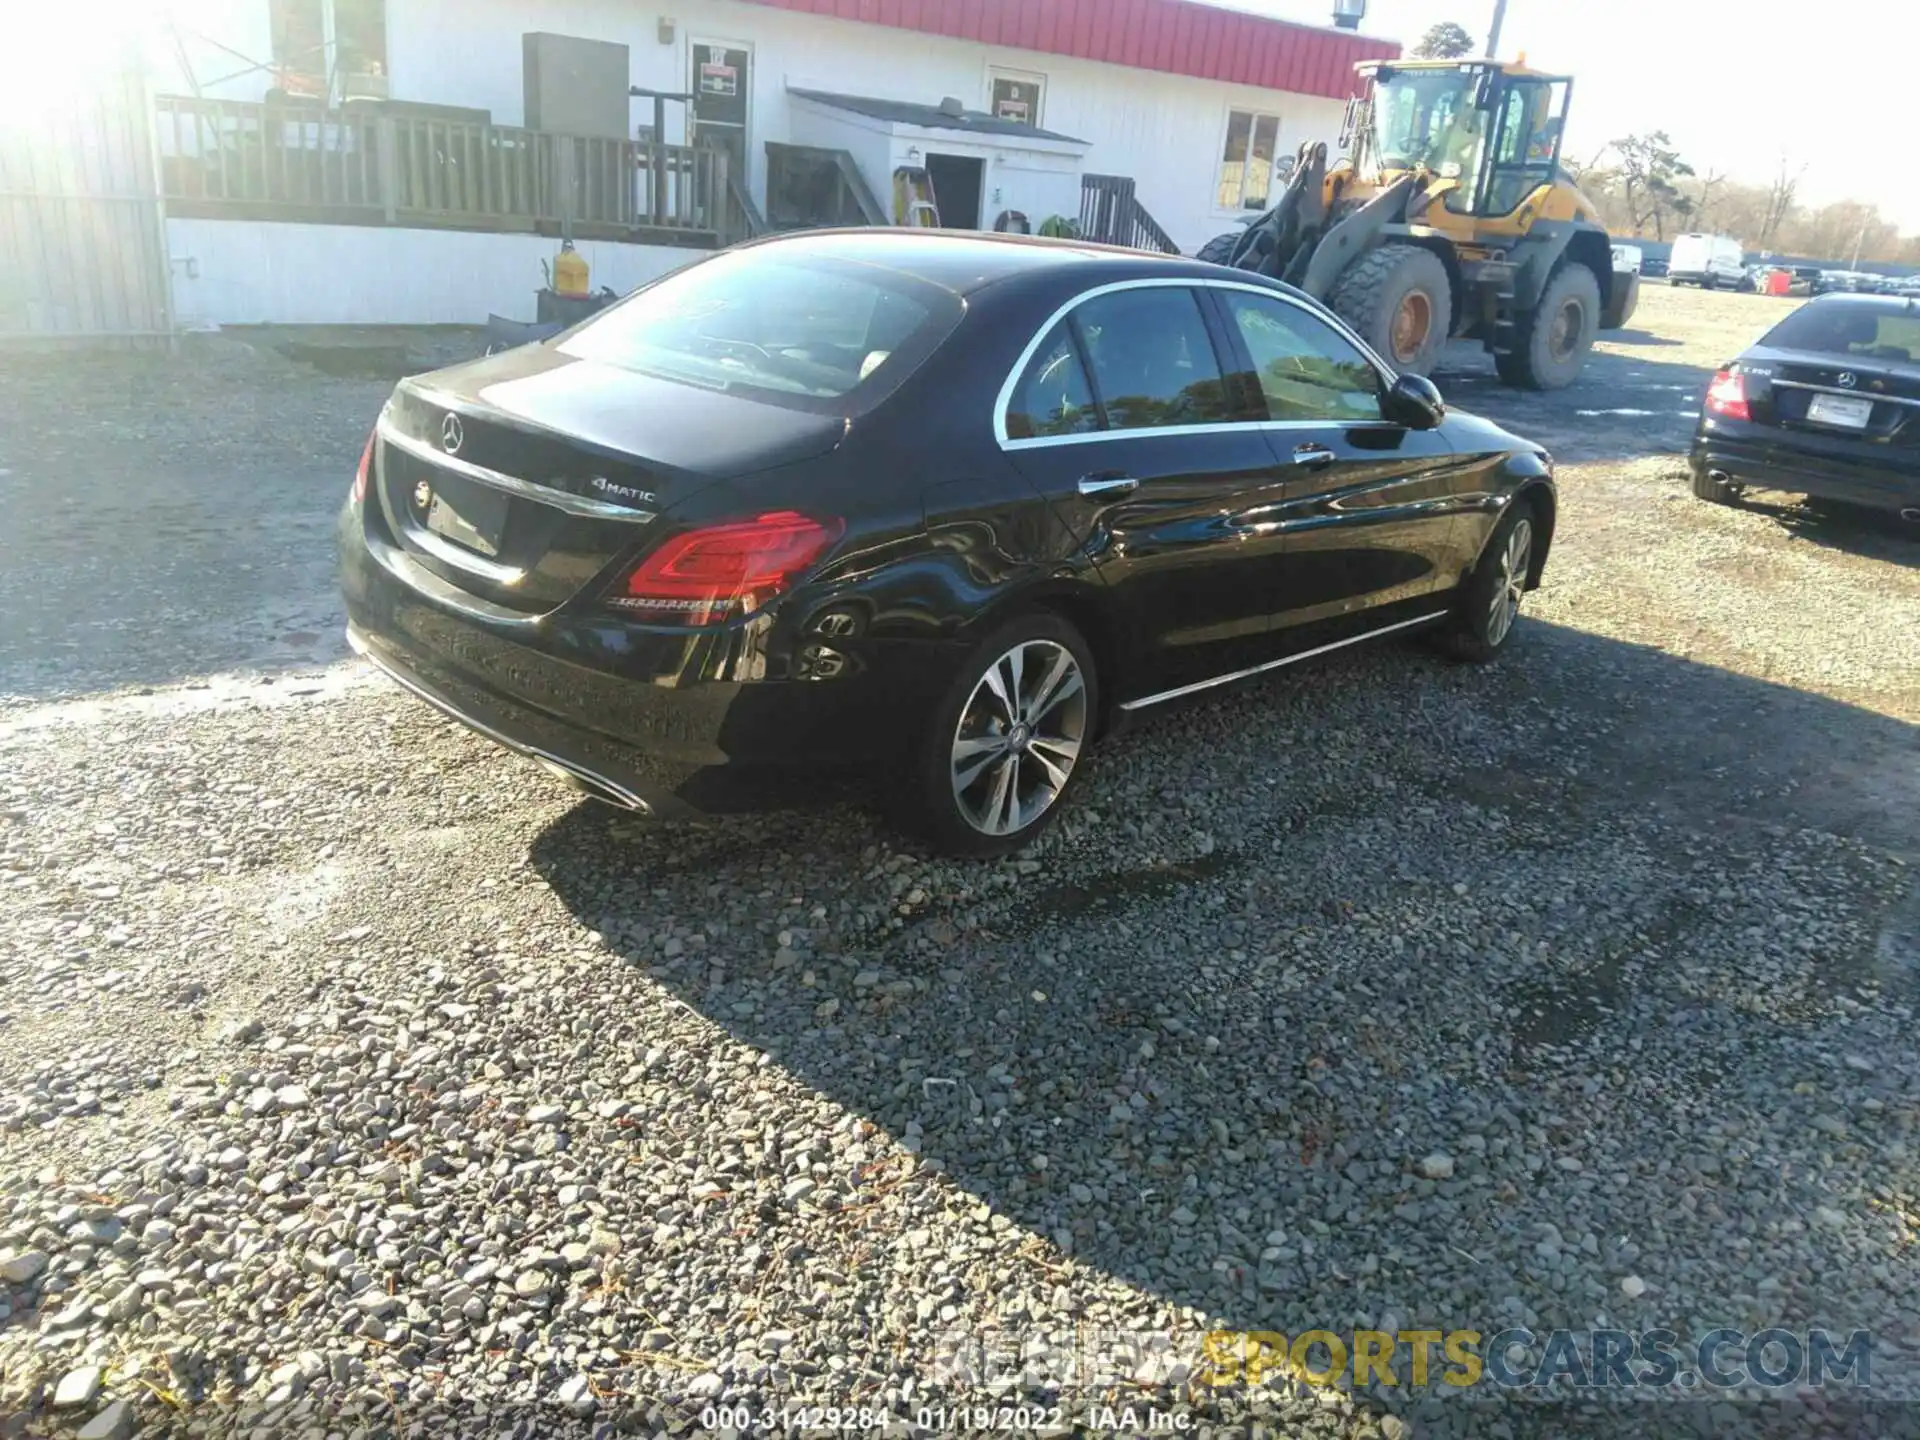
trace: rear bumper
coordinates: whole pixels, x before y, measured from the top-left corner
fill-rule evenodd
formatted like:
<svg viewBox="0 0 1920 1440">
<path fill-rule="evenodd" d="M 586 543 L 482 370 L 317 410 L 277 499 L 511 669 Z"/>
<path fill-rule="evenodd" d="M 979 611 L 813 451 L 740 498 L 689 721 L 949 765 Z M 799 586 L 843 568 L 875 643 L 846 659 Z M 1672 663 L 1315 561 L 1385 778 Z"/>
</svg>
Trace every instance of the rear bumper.
<svg viewBox="0 0 1920 1440">
<path fill-rule="evenodd" d="M 704 632 L 649 630 L 603 614 L 558 612 L 538 617 L 493 615 L 409 577 L 405 558 L 371 538 L 351 504 L 340 523 L 341 576 L 351 647 L 390 677 L 448 716 L 511 751 L 535 760 L 589 793 L 627 808 L 670 819 L 776 808 L 838 794 L 906 750 L 916 716 L 914 675 L 931 671 L 939 646 L 897 646 L 864 653 L 838 679 L 788 679 L 795 667 L 772 616 Z"/>
<path fill-rule="evenodd" d="M 1696 471 L 1720 471 L 1739 482 L 1894 512 L 1920 506 L 1920 456 L 1912 466 L 1864 460 L 1841 447 L 1846 441 L 1823 447 L 1818 438 L 1793 431 L 1792 443 L 1782 444 L 1774 431 L 1759 426 L 1719 421 L 1697 433 L 1689 456 Z"/>
</svg>

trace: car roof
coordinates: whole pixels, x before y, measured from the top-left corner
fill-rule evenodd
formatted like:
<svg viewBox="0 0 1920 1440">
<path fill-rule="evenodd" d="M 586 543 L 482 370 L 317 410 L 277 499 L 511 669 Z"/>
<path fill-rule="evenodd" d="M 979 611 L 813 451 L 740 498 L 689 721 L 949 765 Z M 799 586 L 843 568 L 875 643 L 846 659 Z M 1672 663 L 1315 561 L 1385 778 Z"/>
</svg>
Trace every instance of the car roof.
<svg viewBox="0 0 1920 1440">
<path fill-rule="evenodd" d="M 1920 311 L 1914 298 L 1895 295 L 1886 295 L 1863 292 L 1830 292 L 1814 299 L 1812 303 L 1827 307 L 1849 306 L 1878 309 L 1888 311 Z"/>
<path fill-rule="evenodd" d="M 1135 278 L 1190 275 L 1197 279 L 1220 278 L 1222 267 L 1198 260 L 1082 241 L 993 233 L 901 228 L 863 227 L 792 232 L 752 242 L 750 247 L 886 267 L 964 296 L 1010 278 L 1069 272 L 1086 284 Z M 1249 281 L 1276 285 L 1257 276 L 1245 275 Z"/>
</svg>

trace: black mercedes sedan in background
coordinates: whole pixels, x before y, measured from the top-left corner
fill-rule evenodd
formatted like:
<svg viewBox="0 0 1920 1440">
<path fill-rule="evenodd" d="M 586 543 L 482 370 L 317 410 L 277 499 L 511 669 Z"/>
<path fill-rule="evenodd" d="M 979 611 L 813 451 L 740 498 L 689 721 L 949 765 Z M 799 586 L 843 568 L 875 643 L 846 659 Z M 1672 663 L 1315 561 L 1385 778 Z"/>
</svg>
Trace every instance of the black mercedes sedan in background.
<svg viewBox="0 0 1920 1440">
<path fill-rule="evenodd" d="M 1704 499 L 1731 504 L 1749 484 L 1892 512 L 1920 523 L 1920 298 L 1828 293 L 1793 312 L 1713 378 L 1706 394 L 1691 451 L 1694 493 Z"/>
<path fill-rule="evenodd" d="M 865 774 L 940 849 L 964 855 L 1001 855 L 1030 841 L 1057 813 L 1102 731 L 1162 704 L 1374 637 L 1430 629 L 1458 657 L 1486 661 L 1508 644 L 1523 592 L 1538 584 L 1556 521 L 1551 461 L 1540 448 L 1445 406 L 1427 380 L 1397 377 L 1325 308 L 1282 284 L 1192 261 L 1074 243 L 951 233 L 865 230 L 770 238 L 681 269 L 556 339 L 400 383 L 372 433 L 338 527 L 353 647 L 431 705 L 607 801 L 660 816 L 779 805 L 817 775 Z"/>
</svg>

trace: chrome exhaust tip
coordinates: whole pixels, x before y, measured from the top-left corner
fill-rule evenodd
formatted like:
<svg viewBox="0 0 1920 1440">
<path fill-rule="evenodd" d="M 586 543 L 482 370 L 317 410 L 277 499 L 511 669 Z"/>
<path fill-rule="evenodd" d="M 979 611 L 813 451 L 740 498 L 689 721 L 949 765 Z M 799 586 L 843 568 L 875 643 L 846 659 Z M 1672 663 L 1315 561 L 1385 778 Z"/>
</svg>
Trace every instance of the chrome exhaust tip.
<svg viewBox="0 0 1920 1440">
<path fill-rule="evenodd" d="M 1920 507 L 1906 507 L 1899 512 L 1901 519 L 1909 522 L 1920 523 Z"/>
<path fill-rule="evenodd" d="M 650 807 L 645 801 L 613 782 L 592 772 L 545 754 L 534 754 L 532 758 L 545 769 L 575 789 L 622 810 L 642 814 L 650 813 Z"/>
<path fill-rule="evenodd" d="M 1732 477 L 1723 470 L 1714 469 L 1708 471 L 1708 479 L 1717 484 L 1732 484 Z"/>
</svg>

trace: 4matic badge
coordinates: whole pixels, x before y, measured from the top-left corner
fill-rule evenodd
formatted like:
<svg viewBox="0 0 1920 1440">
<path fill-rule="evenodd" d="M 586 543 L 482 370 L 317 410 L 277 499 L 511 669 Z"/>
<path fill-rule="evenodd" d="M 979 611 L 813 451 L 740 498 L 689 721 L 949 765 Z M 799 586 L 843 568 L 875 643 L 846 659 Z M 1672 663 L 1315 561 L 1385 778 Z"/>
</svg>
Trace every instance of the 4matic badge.
<svg viewBox="0 0 1920 1440">
<path fill-rule="evenodd" d="M 655 492 L 618 484 L 603 477 L 595 476 L 590 481 L 591 488 L 617 500 L 645 504 L 657 503 L 657 496 Z"/>
</svg>

